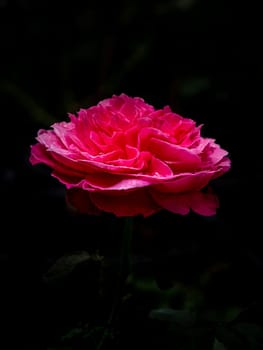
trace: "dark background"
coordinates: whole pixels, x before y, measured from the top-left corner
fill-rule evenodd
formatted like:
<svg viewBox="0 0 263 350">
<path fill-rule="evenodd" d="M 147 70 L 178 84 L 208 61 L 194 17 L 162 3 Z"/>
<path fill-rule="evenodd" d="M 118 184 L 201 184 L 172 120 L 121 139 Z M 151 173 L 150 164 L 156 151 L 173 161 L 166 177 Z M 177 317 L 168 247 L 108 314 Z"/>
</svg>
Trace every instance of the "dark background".
<svg viewBox="0 0 263 350">
<path fill-rule="evenodd" d="M 140 96 L 158 109 L 168 104 L 179 114 L 196 120 L 197 124 L 204 124 L 203 135 L 215 138 L 220 145 L 229 151 L 232 164 L 231 171 L 213 183 L 221 204 L 216 217 L 207 219 L 192 214 L 183 218 L 164 212 L 138 223 L 138 234 L 135 239 L 135 249 L 138 255 L 147 256 L 154 263 L 152 268 L 161 287 L 169 286 L 167 271 L 175 273 L 175 279 L 194 284 L 199 273 L 209 267 L 227 263 L 227 268 L 213 278 L 206 301 L 208 305 L 247 306 L 261 299 L 262 269 L 263 265 L 261 240 L 262 228 L 262 92 L 263 62 L 260 12 L 252 1 L 238 5 L 223 1 L 193 0 L 147 1 L 129 0 L 119 2 L 86 1 L 62 2 L 21 0 L 17 1 L 0 0 L 1 47 L 0 76 L 1 108 L 1 174 L 1 230 L 0 237 L 1 305 L 8 310 L 1 315 L 5 326 L 11 315 L 10 341 L 15 338 L 29 349 L 47 348 L 57 335 L 64 332 L 66 327 L 73 327 L 82 313 L 75 310 L 83 309 L 83 301 L 89 285 L 77 280 L 63 291 L 48 289 L 43 281 L 43 276 L 57 258 L 68 252 L 83 250 L 93 252 L 100 248 L 104 254 L 113 255 L 118 252 L 118 225 L 112 217 L 94 218 L 80 217 L 68 212 L 64 198 L 64 188 L 49 176 L 49 171 L 41 166 L 33 168 L 28 161 L 30 149 L 39 128 L 47 128 L 55 121 L 66 120 L 68 111 L 74 113 L 81 108 L 87 108 L 103 99 L 123 92 L 132 96 Z M 167 253 L 171 252 L 172 260 L 167 259 Z"/>
</svg>

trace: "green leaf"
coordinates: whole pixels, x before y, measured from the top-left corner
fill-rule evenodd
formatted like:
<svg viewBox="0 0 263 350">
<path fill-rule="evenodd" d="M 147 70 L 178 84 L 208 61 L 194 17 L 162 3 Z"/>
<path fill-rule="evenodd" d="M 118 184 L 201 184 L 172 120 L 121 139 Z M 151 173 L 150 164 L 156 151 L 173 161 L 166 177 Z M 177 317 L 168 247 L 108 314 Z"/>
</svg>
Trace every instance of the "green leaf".
<svg viewBox="0 0 263 350">
<path fill-rule="evenodd" d="M 41 106 L 35 101 L 33 97 L 28 94 L 22 89 L 16 85 L 11 82 L 7 81 L 0 84 L 0 91 L 8 95 L 9 95 L 18 103 L 28 112 L 28 116 L 34 121 L 48 126 L 56 121 L 55 118 L 51 117 L 49 113 Z"/>
<path fill-rule="evenodd" d="M 209 88 L 211 83 L 210 82 L 209 78 L 205 77 L 194 77 L 190 79 L 186 79 L 181 83 L 180 90 L 182 96 L 187 97 L 191 97 L 196 95 L 203 91 L 208 89 Z"/>
<path fill-rule="evenodd" d="M 88 252 L 84 251 L 76 251 L 78 252 L 73 252 L 65 255 L 58 259 L 54 264 L 47 272 L 43 277 L 45 282 L 50 283 L 55 283 L 59 281 L 60 281 L 66 277 L 80 264 L 86 261 L 95 261 L 99 262 L 102 261 L 102 257 L 97 255 L 90 255 Z"/>
<path fill-rule="evenodd" d="M 242 334 L 243 334 L 249 337 L 252 337 L 260 339 L 263 341 L 263 327 L 259 325 L 251 323 L 250 323 L 241 322 L 236 324 L 232 327 L 235 329 Z"/>
<path fill-rule="evenodd" d="M 224 343 L 218 342 L 220 341 L 216 338 L 215 338 L 213 346 L 213 349 L 211 350 L 226 350 L 226 347 L 222 344 Z"/>
<path fill-rule="evenodd" d="M 242 322 L 243 323 L 238 323 L 233 326 L 234 329 L 246 339 L 249 344 L 251 350 L 258 349 L 262 349 L 263 345 L 263 327 L 259 325 L 255 324 Z"/>
<path fill-rule="evenodd" d="M 150 318 L 162 321 L 167 321 L 173 323 L 175 323 L 182 326 L 192 326 L 196 319 L 196 314 L 187 310 L 176 310 L 169 308 L 161 308 L 159 309 L 155 309 L 150 312 Z"/>
<path fill-rule="evenodd" d="M 225 345 L 226 349 L 235 350 L 247 350 L 246 343 L 245 345 L 243 337 L 234 330 L 229 327 L 219 326 L 216 329 L 216 336 L 219 340 L 221 342 Z"/>
<path fill-rule="evenodd" d="M 62 341 L 66 341 L 71 340 L 75 338 L 79 337 L 83 335 L 83 329 L 81 328 L 74 328 L 70 330 L 66 335 L 62 336 Z"/>
<path fill-rule="evenodd" d="M 67 345 L 74 344 L 74 342 L 80 342 L 84 344 L 90 349 L 97 349 L 97 346 L 103 337 L 105 342 L 105 340 L 110 340 L 114 338 L 114 335 L 112 331 L 107 329 L 107 328 L 100 326 L 96 326 L 92 328 L 91 328 L 87 325 L 82 328 L 75 328 L 71 330 L 65 335 L 61 337 L 61 339 L 62 343 Z"/>
</svg>

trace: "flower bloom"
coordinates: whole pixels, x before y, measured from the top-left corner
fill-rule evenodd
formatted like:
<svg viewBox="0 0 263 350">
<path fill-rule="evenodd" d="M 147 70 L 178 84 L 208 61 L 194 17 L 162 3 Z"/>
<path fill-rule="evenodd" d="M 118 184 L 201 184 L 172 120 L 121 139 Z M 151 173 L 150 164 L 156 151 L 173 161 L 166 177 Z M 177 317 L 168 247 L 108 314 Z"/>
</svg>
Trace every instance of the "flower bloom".
<svg viewBox="0 0 263 350">
<path fill-rule="evenodd" d="M 175 113 L 167 106 L 162 109 L 155 109 L 141 98 L 120 94 L 104 100 L 87 109 L 82 109 L 75 115 L 69 114 L 69 121 L 54 123 L 51 130 L 39 130 L 36 144 L 31 146 L 30 161 L 32 165 L 43 163 L 52 169 L 52 175 L 67 187 L 67 199 L 73 207 L 82 212 L 94 214 L 104 211 L 113 213 L 117 216 L 133 216 L 138 215 L 149 216 L 163 209 L 182 215 L 189 213 L 190 209 L 201 215 L 214 215 L 218 206 L 218 199 L 210 192 L 205 191 L 210 181 L 222 175 L 230 169 L 230 160 L 227 152 L 216 143 L 214 139 L 201 137 L 201 126 L 197 126 L 193 120 L 183 117 Z"/>
</svg>

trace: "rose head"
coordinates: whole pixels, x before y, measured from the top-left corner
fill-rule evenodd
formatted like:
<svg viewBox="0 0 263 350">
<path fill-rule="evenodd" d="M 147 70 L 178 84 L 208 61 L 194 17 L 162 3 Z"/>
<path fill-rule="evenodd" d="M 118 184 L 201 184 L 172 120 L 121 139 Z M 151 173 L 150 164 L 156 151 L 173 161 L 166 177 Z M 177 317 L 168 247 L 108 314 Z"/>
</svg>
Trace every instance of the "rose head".
<svg viewBox="0 0 263 350">
<path fill-rule="evenodd" d="M 214 139 L 201 137 L 200 128 L 193 120 L 180 116 L 167 107 L 157 110 L 139 97 L 133 98 L 123 94 L 105 100 L 87 109 L 81 109 L 77 115 L 69 115 L 70 121 L 52 124 L 52 130 L 39 130 L 36 144 L 31 147 L 30 160 L 32 164 L 44 163 L 52 169 L 52 175 L 67 187 L 67 198 L 71 205 L 81 211 L 93 214 L 103 211 L 110 212 L 118 216 L 133 216 L 141 214 L 147 216 L 155 213 L 161 209 L 165 209 L 178 214 L 187 214 L 190 209 L 201 215 L 214 215 L 219 202 L 211 192 L 200 191 L 206 188 L 210 181 L 230 170 L 230 160 L 226 151 L 216 144 Z"/>
</svg>

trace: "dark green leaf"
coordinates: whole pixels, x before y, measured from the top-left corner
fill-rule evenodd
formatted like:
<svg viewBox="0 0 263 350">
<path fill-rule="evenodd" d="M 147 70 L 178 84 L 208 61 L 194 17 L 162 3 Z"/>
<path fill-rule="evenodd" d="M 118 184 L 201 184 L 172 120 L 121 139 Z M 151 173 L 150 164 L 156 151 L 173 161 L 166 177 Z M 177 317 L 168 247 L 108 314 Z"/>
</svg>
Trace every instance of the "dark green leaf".
<svg viewBox="0 0 263 350">
<path fill-rule="evenodd" d="M 216 336 L 218 340 L 224 344 L 227 349 L 232 350 L 247 350 L 246 344 L 244 342 L 244 338 L 234 330 L 223 326 L 220 326 L 216 328 Z"/>
<path fill-rule="evenodd" d="M 52 283 L 59 281 L 64 278 L 68 275 L 80 264 L 86 261 L 101 261 L 102 257 L 95 255 L 90 255 L 88 252 L 84 251 L 77 251 L 79 252 L 75 252 L 68 254 L 67 254 L 58 259 L 55 263 L 47 272 L 44 276 L 44 278 L 45 282 Z"/>
<path fill-rule="evenodd" d="M 252 350 L 262 349 L 263 347 L 263 327 L 256 324 L 244 323 L 238 323 L 233 326 L 233 327 L 236 331 L 244 337 L 245 337 L 247 341 L 249 344 L 251 350 L 254 349 Z"/>
<path fill-rule="evenodd" d="M 190 326 L 194 323 L 196 318 L 196 314 L 192 312 L 190 312 L 186 310 L 176 310 L 169 308 L 159 308 L 161 309 L 156 309 L 151 311 L 149 317 L 150 315 L 150 318 L 159 320 L 163 321 L 167 321 L 173 323 L 175 323 L 182 326 Z"/>
<path fill-rule="evenodd" d="M 216 338 L 215 338 L 213 346 L 213 349 L 211 350 L 226 350 L 226 347 Z"/>
<path fill-rule="evenodd" d="M 238 323 L 233 326 L 234 330 L 235 329 L 242 334 L 243 334 L 250 337 L 254 337 L 262 340 L 263 342 L 263 327 L 259 325 L 250 323 L 245 323 L 241 322 L 243 323 Z"/>
<path fill-rule="evenodd" d="M 180 91 L 182 95 L 187 97 L 190 96 L 194 96 L 205 90 L 209 88 L 210 84 L 209 78 L 205 77 L 193 77 L 190 79 L 186 79 L 181 83 L 181 87 Z"/>
<path fill-rule="evenodd" d="M 62 341 L 65 341 L 74 339 L 74 338 L 82 336 L 83 332 L 83 329 L 81 328 L 74 328 L 70 330 L 67 334 L 62 337 Z"/>
</svg>

